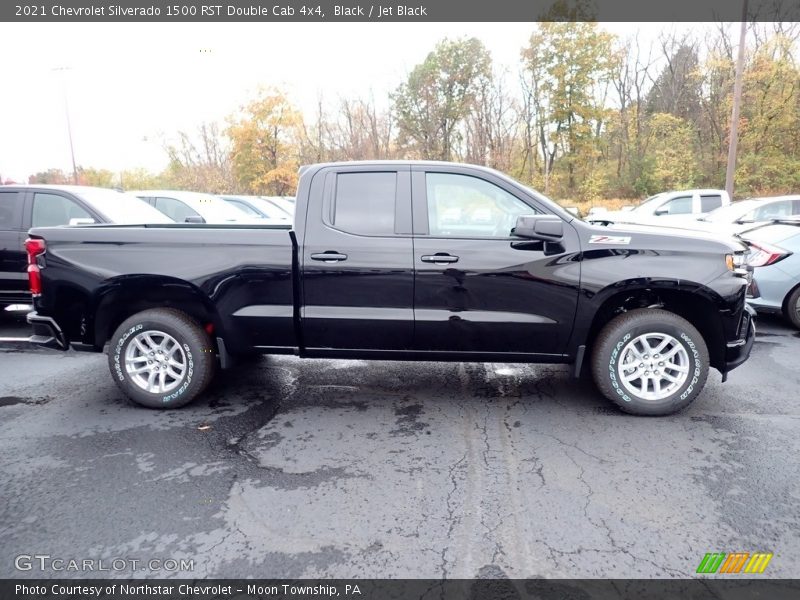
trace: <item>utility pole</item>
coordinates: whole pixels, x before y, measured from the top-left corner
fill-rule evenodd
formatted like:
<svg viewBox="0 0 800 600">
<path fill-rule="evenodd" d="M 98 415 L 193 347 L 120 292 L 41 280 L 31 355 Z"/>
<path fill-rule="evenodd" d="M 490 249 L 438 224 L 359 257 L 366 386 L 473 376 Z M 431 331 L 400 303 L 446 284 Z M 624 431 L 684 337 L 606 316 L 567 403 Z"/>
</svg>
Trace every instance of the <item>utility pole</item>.
<svg viewBox="0 0 800 600">
<path fill-rule="evenodd" d="M 726 190 L 731 199 L 733 199 L 735 168 L 736 166 L 736 157 L 738 142 L 738 129 L 742 88 L 742 83 L 746 37 L 747 23 L 748 16 L 747 11 L 748 0 L 743 0 L 740 37 L 735 75 L 734 92 L 730 131 L 730 135 L 726 177 Z"/>
<path fill-rule="evenodd" d="M 65 81 L 62 74 L 61 80 L 61 84 L 65 110 L 69 145 L 71 157 L 73 177 L 73 181 L 76 186 L 78 183 L 78 177 L 74 149 L 71 127 L 71 123 L 68 100 Z M 69 70 L 69 67 L 58 67 L 51 70 L 53 71 L 62 73 Z"/>
</svg>

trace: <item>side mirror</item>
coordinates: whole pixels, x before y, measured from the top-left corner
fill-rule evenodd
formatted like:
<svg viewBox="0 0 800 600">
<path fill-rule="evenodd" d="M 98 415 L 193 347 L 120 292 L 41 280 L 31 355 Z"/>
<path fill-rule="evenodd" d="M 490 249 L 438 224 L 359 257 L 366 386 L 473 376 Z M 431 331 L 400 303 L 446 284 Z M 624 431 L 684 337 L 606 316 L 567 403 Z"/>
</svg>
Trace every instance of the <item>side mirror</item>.
<svg viewBox="0 0 800 600">
<path fill-rule="evenodd" d="M 563 235 L 563 221 L 559 217 L 552 215 L 524 215 L 518 217 L 515 228 L 511 233 L 519 237 L 545 241 L 558 241 L 562 239 Z"/>
<path fill-rule="evenodd" d="M 186 216 L 184 221 L 185 223 L 202 224 L 206 222 L 204 218 L 202 216 L 198 215 L 188 215 L 190 216 Z"/>
<path fill-rule="evenodd" d="M 654 215 L 657 216 L 669 215 L 669 209 L 664 207 L 660 207 L 654 211 Z"/>
<path fill-rule="evenodd" d="M 97 222 L 92 218 L 71 218 L 69 221 L 69 226 L 77 226 L 94 224 Z"/>
</svg>

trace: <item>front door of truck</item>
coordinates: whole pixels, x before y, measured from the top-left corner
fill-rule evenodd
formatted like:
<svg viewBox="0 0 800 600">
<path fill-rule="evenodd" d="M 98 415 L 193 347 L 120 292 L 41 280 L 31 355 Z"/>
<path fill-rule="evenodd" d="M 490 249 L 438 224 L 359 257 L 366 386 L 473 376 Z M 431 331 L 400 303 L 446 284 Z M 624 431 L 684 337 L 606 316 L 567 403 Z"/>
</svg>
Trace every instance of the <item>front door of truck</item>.
<svg viewBox="0 0 800 600">
<path fill-rule="evenodd" d="M 565 223 L 563 240 L 560 244 L 523 239 L 510 235 L 518 216 L 547 212 L 546 208 L 489 172 L 477 174 L 464 169 L 444 166 L 436 171 L 423 167 L 415 167 L 412 173 L 413 180 L 415 287 L 415 348 L 420 351 L 551 355 L 563 353 L 573 323 L 577 301 L 580 264 L 576 258 L 579 252 L 579 242 L 575 229 Z"/>
<path fill-rule="evenodd" d="M 410 350 L 413 342 L 413 289 L 414 285 L 410 195 L 410 169 L 407 165 L 367 167 L 352 166 L 323 169 L 315 175 L 317 193 L 310 194 L 306 225 L 305 243 L 302 250 L 302 317 L 303 344 L 310 354 L 323 354 L 328 350 Z"/>
</svg>

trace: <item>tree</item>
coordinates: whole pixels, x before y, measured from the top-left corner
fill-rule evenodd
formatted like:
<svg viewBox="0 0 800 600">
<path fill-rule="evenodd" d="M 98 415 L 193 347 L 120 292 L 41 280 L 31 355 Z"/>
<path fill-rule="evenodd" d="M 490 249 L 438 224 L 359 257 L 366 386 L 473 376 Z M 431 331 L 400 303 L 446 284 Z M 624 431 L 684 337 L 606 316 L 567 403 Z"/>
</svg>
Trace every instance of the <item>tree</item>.
<svg viewBox="0 0 800 600">
<path fill-rule="evenodd" d="M 124 170 L 120 172 L 115 180 L 115 185 L 125 190 L 139 190 L 178 187 L 178 185 L 170 181 L 165 174 L 160 175 L 154 174 L 142 168 L 133 168 L 135 169 Z"/>
<path fill-rule="evenodd" d="M 739 149 L 740 160 L 736 175 L 737 185 L 741 191 L 752 193 L 783 193 L 796 192 L 800 184 L 800 69 L 793 54 L 793 41 L 782 35 L 775 35 L 757 49 L 749 62 L 744 77 Z"/>
<path fill-rule="evenodd" d="M 685 120 L 668 113 L 658 113 L 652 116 L 648 124 L 648 151 L 645 157 L 646 170 L 651 188 L 642 191 L 649 193 L 674 189 L 690 188 L 695 184 L 696 162 L 694 150 L 694 133 L 691 124 Z"/>
<path fill-rule="evenodd" d="M 178 132 L 177 143 L 167 145 L 166 149 L 169 161 L 165 176 L 174 186 L 184 190 L 218 193 L 238 191 L 231 164 L 227 143 L 217 123 L 202 123 L 198 128 L 194 138 L 185 132 Z"/>
<path fill-rule="evenodd" d="M 699 76 L 699 61 L 697 48 L 685 38 L 679 41 L 672 38 L 661 39 L 661 45 L 666 62 L 647 97 L 647 107 L 648 113 L 668 113 L 683 119 L 697 119 L 701 111 L 700 102 L 701 91 Z"/>
<path fill-rule="evenodd" d="M 495 74 L 490 78 L 486 78 L 481 81 L 474 105 L 465 120 L 465 135 L 466 149 L 465 158 L 468 162 L 485 165 L 508 172 L 512 166 L 512 152 L 517 139 L 520 120 L 518 109 L 507 91 L 503 75 Z"/>
<path fill-rule="evenodd" d="M 405 83 L 398 87 L 393 97 L 400 144 L 418 157 L 428 159 L 451 160 L 460 141 L 459 128 L 472 108 L 481 86 L 491 75 L 491 55 L 477 38 L 450 40 L 446 39 L 438 43 L 424 61 L 413 69 Z"/>
<path fill-rule="evenodd" d="M 53 168 L 47 169 L 49 170 L 38 172 L 29 176 L 28 181 L 29 184 L 69 184 L 73 183 L 72 178 L 66 174 L 61 169 Z"/>
<path fill-rule="evenodd" d="M 522 51 L 523 62 L 527 70 L 528 90 L 534 97 L 533 102 L 537 113 L 539 146 L 544 162 L 546 190 L 555 166 L 556 158 L 561 154 L 566 165 L 568 194 L 576 191 L 576 175 L 587 158 L 591 161 L 595 155 L 594 141 L 601 133 L 605 115 L 604 107 L 614 56 L 612 49 L 613 36 L 598 29 L 596 23 L 588 22 L 564 23 L 542 22 L 530 39 L 529 46 Z"/>
<path fill-rule="evenodd" d="M 253 194 L 284 195 L 292 193 L 296 190 L 299 163 L 300 141 L 302 134 L 302 117 L 281 91 L 273 88 L 262 91 L 259 96 L 243 108 L 241 117 L 233 119 L 227 131 L 232 147 L 231 155 L 234 174 L 242 186 Z"/>
<path fill-rule="evenodd" d="M 80 166 L 77 168 L 78 176 L 78 184 L 83 185 L 110 188 L 114 186 L 114 173 L 107 169 L 100 169 L 91 167 L 87 168 Z"/>
</svg>

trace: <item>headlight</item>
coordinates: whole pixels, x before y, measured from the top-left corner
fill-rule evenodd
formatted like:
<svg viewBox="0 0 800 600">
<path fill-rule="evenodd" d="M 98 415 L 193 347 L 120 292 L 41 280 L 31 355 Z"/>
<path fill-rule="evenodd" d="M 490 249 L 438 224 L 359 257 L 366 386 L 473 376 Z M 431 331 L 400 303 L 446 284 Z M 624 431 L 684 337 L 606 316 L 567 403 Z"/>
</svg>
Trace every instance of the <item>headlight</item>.
<svg viewBox="0 0 800 600">
<path fill-rule="evenodd" d="M 734 254 L 727 254 L 725 257 L 727 266 L 729 270 L 734 271 L 742 269 L 746 266 L 747 262 L 747 254 L 743 252 L 738 252 Z"/>
</svg>

